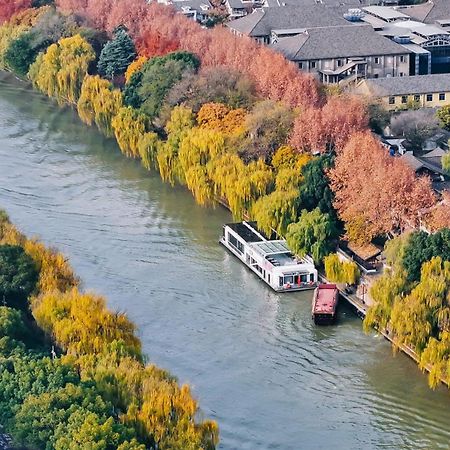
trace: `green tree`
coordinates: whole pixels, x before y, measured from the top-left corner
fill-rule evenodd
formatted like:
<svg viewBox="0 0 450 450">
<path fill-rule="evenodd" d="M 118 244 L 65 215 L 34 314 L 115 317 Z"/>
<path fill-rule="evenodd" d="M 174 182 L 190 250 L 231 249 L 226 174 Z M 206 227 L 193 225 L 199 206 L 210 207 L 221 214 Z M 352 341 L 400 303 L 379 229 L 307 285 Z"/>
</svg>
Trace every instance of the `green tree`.
<svg viewBox="0 0 450 450">
<path fill-rule="evenodd" d="M 302 169 L 303 180 L 300 189 L 300 200 L 302 208 L 304 208 L 310 211 L 318 207 L 322 213 L 327 213 L 336 218 L 336 213 L 333 207 L 333 194 L 330 188 L 328 179 L 325 172 L 333 166 L 333 157 L 330 155 L 324 155 L 313 159 L 304 165 Z"/>
<path fill-rule="evenodd" d="M 442 126 L 448 129 L 450 129 L 450 105 L 445 105 L 437 111 L 437 116 Z"/>
<path fill-rule="evenodd" d="M 22 247 L 10 245 L 2 245 L 0 248 L 0 301 L 7 305 L 25 310 L 29 309 L 28 308 L 27 298 L 33 291 L 38 280 L 38 272 L 34 262 L 31 257 L 26 254 Z"/>
<path fill-rule="evenodd" d="M 152 119 L 156 117 L 159 113 L 164 99 L 171 87 L 189 72 L 195 72 L 199 66 L 199 59 L 194 55 L 187 52 L 175 52 L 164 56 L 152 58 L 145 63 L 142 68 L 134 73 L 126 85 L 123 93 L 124 99 L 124 103 L 135 108 L 139 108 Z"/>
<path fill-rule="evenodd" d="M 33 47 L 33 35 L 30 33 L 23 33 L 16 39 L 11 42 L 5 54 L 4 58 L 6 63 L 10 69 L 19 75 L 26 76 L 30 66 L 34 61 L 40 49 Z"/>
<path fill-rule="evenodd" d="M 402 264 L 407 273 L 407 279 L 410 281 L 418 281 L 420 278 L 421 270 L 423 263 L 430 260 L 434 257 L 440 257 L 445 261 L 450 261 L 450 229 L 444 228 L 431 235 L 429 235 L 423 231 L 412 233 L 408 240 L 404 252 Z"/>
<path fill-rule="evenodd" d="M 286 239 L 289 246 L 296 255 L 301 256 L 309 254 L 313 257 L 314 261 L 318 263 L 330 252 L 333 247 L 333 238 L 335 235 L 335 225 L 333 220 L 329 214 L 323 213 L 317 208 L 310 212 L 303 210 L 298 222 L 290 224 L 287 230 Z"/>
<path fill-rule="evenodd" d="M 100 75 L 105 76 L 112 80 L 116 76 L 124 75 L 125 72 L 128 66 L 136 57 L 136 50 L 133 41 L 127 32 L 122 26 L 121 28 L 116 29 L 112 40 L 105 44 L 101 52 L 98 63 L 98 71 Z"/>
<path fill-rule="evenodd" d="M 31 336 L 23 320 L 22 313 L 18 310 L 8 307 L 4 306 L 0 306 L 0 338 L 9 337 L 13 339 L 22 341 L 26 340 Z"/>
</svg>

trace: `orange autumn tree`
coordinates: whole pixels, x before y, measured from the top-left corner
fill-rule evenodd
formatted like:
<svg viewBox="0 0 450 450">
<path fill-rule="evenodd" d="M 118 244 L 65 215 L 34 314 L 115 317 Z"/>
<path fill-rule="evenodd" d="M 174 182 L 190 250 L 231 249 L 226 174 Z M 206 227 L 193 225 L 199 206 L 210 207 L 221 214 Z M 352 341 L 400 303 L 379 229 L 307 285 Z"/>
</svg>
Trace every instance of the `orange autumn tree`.
<svg viewBox="0 0 450 450">
<path fill-rule="evenodd" d="M 428 177 L 416 177 L 415 173 L 398 158 L 390 156 L 375 137 L 368 132 L 355 134 L 337 156 L 335 160 L 335 166 L 329 173 L 332 189 L 335 195 L 334 205 L 341 219 L 345 222 L 348 238 L 357 244 L 364 244 L 370 242 L 375 236 L 390 232 L 395 233 L 401 232 L 408 227 L 418 227 L 421 211 L 433 205 L 436 200 Z"/>
<path fill-rule="evenodd" d="M 245 116 L 246 118 L 246 112 L 243 108 L 231 109 L 227 106 L 221 103 L 209 102 L 211 103 L 205 103 L 200 109 L 197 116 L 197 121 L 200 127 L 218 131 L 227 134 L 232 134 L 238 132 L 240 128 L 243 131 Z"/>
<path fill-rule="evenodd" d="M 15 14 L 30 7 L 31 5 L 31 0 L 0 0 L 0 26 L 3 22 L 7 21 Z"/>
<path fill-rule="evenodd" d="M 366 130 L 368 126 L 368 118 L 364 104 L 358 98 L 347 96 L 334 96 L 329 98 L 328 102 L 320 109 L 310 107 L 302 110 L 295 120 L 293 128 L 290 137 L 290 144 L 300 152 L 323 152 L 333 149 L 337 151 L 344 147 L 347 142 L 352 135 L 357 132 Z"/>
</svg>

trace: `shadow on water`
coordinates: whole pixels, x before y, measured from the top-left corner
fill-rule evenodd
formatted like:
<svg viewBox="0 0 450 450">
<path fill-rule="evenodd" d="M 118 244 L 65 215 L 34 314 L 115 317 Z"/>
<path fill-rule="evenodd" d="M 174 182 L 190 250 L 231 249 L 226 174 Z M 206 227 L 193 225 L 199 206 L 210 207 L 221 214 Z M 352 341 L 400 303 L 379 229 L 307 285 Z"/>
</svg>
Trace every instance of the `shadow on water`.
<svg viewBox="0 0 450 450">
<path fill-rule="evenodd" d="M 443 387 L 433 392 L 427 388 L 425 376 L 403 355 L 393 357 L 388 343 L 373 332 L 365 336 L 360 321 L 345 304 L 341 304 L 337 325 L 329 327 L 315 327 L 311 320 L 311 293 L 275 294 L 217 243 L 222 224 L 231 218 L 225 210 L 199 208 L 185 188 L 164 184 L 155 173 L 148 173 L 135 161 L 124 159 L 113 140 L 106 140 L 92 128 L 83 126 L 71 108 L 58 109 L 53 103 L 8 77 L 0 75 L 0 203 L 27 234 L 37 234 L 66 253 L 87 286 L 106 295 L 111 306 L 126 311 L 137 324 L 145 349 L 151 360 L 178 375 L 181 381 L 191 383 L 205 414 L 218 420 L 221 428 L 222 449 L 362 449 L 442 449 L 450 447 L 450 395 Z"/>
</svg>

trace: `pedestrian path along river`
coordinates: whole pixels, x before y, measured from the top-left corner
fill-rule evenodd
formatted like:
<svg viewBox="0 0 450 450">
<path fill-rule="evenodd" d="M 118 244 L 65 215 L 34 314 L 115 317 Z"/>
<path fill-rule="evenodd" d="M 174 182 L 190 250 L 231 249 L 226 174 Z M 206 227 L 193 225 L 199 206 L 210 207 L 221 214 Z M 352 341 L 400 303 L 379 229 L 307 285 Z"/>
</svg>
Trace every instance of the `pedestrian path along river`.
<svg viewBox="0 0 450 450">
<path fill-rule="evenodd" d="M 6 209 L 14 222 L 27 234 L 39 235 L 45 242 L 56 246 L 68 256 L 86 287 L 107 296 L 110 306 L 127 312 L 136 323 L 150 360 L 176 374 L 180 380 L 191 384 L 205 414 L 218 420 L 221 431 L 221 449 L 257 450 L 262 449 L 298 450 L 329 449 L 448 449 L 450 440 L 450 394 L 444 387 L 432 392 L 414 363 L 403 355 L 393 357 L 388 343 L 374 334 L 364 335 L 360 320 L 345 307 L 341 308 L 338 325 L 326 328 L 315 328 L 310 317 L 311 293 L 275 294 L 218 244 L 222 224 L 232 218 L 223 208 L 207 209 L 197 206 L 186 189 L 164 185 L 156 174 L 148 174 L 137 162 L 125 159 L 113 143 L 81 123 L 70 109 L 61 110 L 55 104 L 10 78 L 0 74 L 0 206 Z"/>
</svg>

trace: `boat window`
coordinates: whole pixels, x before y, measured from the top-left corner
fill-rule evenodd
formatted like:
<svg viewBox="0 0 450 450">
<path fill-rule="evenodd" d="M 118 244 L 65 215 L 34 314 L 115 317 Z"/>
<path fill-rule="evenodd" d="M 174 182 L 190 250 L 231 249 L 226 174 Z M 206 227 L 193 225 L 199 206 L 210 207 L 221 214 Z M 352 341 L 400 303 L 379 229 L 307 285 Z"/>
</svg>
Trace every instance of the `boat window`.
<svg viewBox="0 0 450 450">
<path fill-rule="evenodd" d="M 282 287 L 284 283 L 284 278 L 280 276 L 279 279 L 279 286 Z"/>
<path fill-rule="evenodd" d="M 314 282 L 314 275 L 312 272 L 310 275 L 310 281 L 313 282 Z"/>
<path fill-rule="evenodd" d="M 268 281 L 269 285 L 271 281 L 270 277 L 270 274 L 268 274 Z"/>
<path fill-rule="evenodd" d="M 301 274 L 300 276 L 300 280 L 302 283 L 306 283 L 307 281 L 307 275 L 305 274 Z"/>
<path fill-rule="evenodd" d="M 293 284 L 294 282 L 294 277 L 291 275 L 287 275 L 289 276 L 284 276 L 284 284 Z"/>
<path fill-rule="evenodd" d="M 229 233 L 228 234 L 228 241 L 238 252 L 242 254 L 244 250 L 244 247 L 242 243 L 235 238 L 237 237 L 235 237 Z"/>
</svg>

